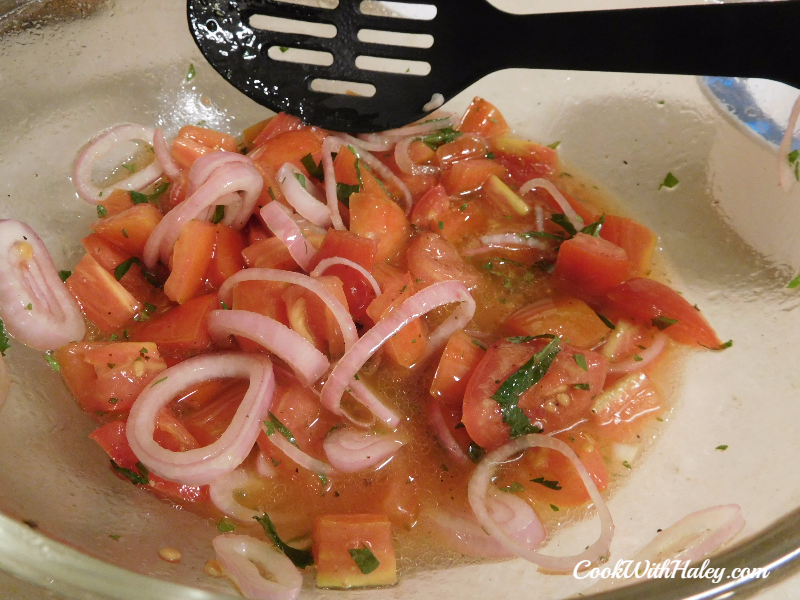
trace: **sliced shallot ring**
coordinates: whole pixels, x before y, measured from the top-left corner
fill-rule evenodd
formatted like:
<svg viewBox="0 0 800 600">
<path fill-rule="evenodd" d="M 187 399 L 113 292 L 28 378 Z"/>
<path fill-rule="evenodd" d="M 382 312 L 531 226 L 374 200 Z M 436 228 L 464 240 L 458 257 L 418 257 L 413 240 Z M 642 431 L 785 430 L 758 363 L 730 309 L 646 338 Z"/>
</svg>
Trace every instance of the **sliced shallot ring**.
<svg viewBox="0 0 800 600">
<path fill-rule="evenodd" d="M 402 172 L 412 175 L 429 174 L 435 174 L 440 172 L 440 168 L 429 165 L 421 165 L 414 163 L 410 156 L 409 151 L 410 144 L 419 139 L 417 136 L 409 136 L 402 139 L 395 145 L 394 152 L 395 161 Z"/>
<path fill-rule="evenodd" d="M 391 150 L 397 140 L 393 138 L 380 137 L 378 134 L 367 134 L 373 136 L 368 139 L 364 136 L 356 137 L 343 133 L 337 133 L 335 135 L 348 144 L 358 145 L 367 150 L 373 152 L 385 152 Z"/>
<path fill-rule="evenodd" d="M 323 443 L 325 454 L 332 467 L 340 472 L 353 473 L 361 471 L 383 464 L 393 456 L 404 444 L 403 440 L 387 435 L 345 427 L 336 430 L 328 434 Z"/>
<path fill-rule="evenodd" d="M 410 136 L 418 136 L 423 135 L 449 127 L 453 127 L 458 124 L 458 118 L 453 114 L 446 114 L 442 117 L 435 117 L 429 118 L 420 123 L 415 123 L 399 128 L 388 130 L 374 134 L 363 134 L 360 138 L 368 140 L 385 137 L 391 138 L 393 137 L 398 138 Z"/>
<path fill-rule="evenodd" d="M 352 147 L 356 149 L 358 158 L 374 171 L 379 178 L 387 182 L 391 182 L 400 190 L 403 195 L 403 205 L 404 213 L 408 216 L 413 206 L 413 200 L 410 191 L 404 182 L 399 178 L 384 164 L 373 155 L 362 147 L 354 144 Z"/>
<path fill-rule="evenodd" d="M 526 501 L 512 493 L 503 491 L 494 491 L 487 499 L 487 505 L 491 519 L 496 523 L 511 537 L 527 548 L 532 549 L 539 548 L 546 538 L 546 532 L 541 522 L 531 506 Z"/>
<path fill-rule="evenodd" d="M 297 175 L 304 175 L 290 163 L 286 163 L 278 170 L 277 177 L 281 191 L 289 204 L 302 216 L 319 227 L 329 227 L 331 223 L 331 212 L 327 205 L 318 199 L 319 192 L 311 181 L 305 178 L 305 186 L 298 179 Z"/>
<path fill-rule="evenodd" d="M 779 183 L 785 193 L 789 191 L 796 181 L 795 176 L 792 172 L 788 157 L 792 144 L 795 129 L 800 118 L 800 97 L 799 95 L 792 108 L 788 121 L 787 126 L 778 151 L 778 173 Z"/>
<path fill-rule="evenodd" d="M 543 178 L 537 178 L 528 181 L 521 186 L 517 194 L 521 197 L 534 188 L 541 187 L 548 191 L 559 206 L 563 213 L 572 224 L 579 230 L 584 226 L 582 218 L 577 214 L 568 201 L 552 182 Z"/>
<path fill-rule="evenodd" d="M 350 383 L 348 388 L 354 399 L 368 409 L 372 417 L 369 421 L 359 421 L 351 415 L 345 414 L 346 418 L 354 424 L 364 427 L 370 427 L 375 424 L 375 419 L 380 420 L 394 430 L 398 427 L 401 419 L 397 413 L 387 406 L 365 385 L 361 381 L 354 378 Z"/>
<path fill-rule="evenodd" d="M 213 310 L 209 314 L 207 323 L 210 335 L 216 340 L 221 340 L 230 335 L 242 336 L 262 346 L 286 362 L 292 369 L 297 377 L 306 385 L 312 385 L 327 371 L 330 365 L 329 360 L 309 342 L 299 334 L 282 323 L 264 315 L 244 310 Z"/>
<path fill-rule="evenodd" d="M 151 233 L 144 247 L 143 258 L 146 266 L 151 269 L 156 267 L 159 257 L 164 264 L 168 264 L 171 253 L 184 225 L 191 220 L 200 219 L 208 219 L 210 211 L 217 205 L 225 205 L 233 210 L 225 210 L 225 216 L 221 222 L 236 229 L 241 229 L 250 217 L 263 185 L 263 178 L 253 165 L 236 161 L 227 163 L 215 169 L 208 178 L 193 194 L 164 216 Z"/>
<path fill-rule="evenodd" d="M 358 335 L 353 321 L 347 308 L 343 306 L 339 300 L 320 283 L 308 275 L 275 269 L 257 268 L 249 268 L 238 272 L 227 279 L 219 289 L 220 300 L 230 305 L 232 297 L 233 286 L 242 281 L 259 280 L 284 282 L 301 286 L 317 294 L 331 311 L 336 319 L 343 336 L 346 352 L 358 341 Z"/>
<path fill-rule="evenodd" d="M 480 237 L 480 241 L 487 246 L 501 247 L 506 246 L 521 246 L 545 250 L 550 247 L 544 240 L 530 236 L 527 237 L 517 233 L 501 233 L 495 234 L 484 235 Z"/>
<path fill-rule="evenodd" d="M 248 455 L 258 436 L 262 419 L 268 414 L 275 388 L 275 380 L 271 362 L 266 356 L 237 353 L 206 354 L 189 359 L 160 373 L 155 382 L 148 385 L 133 404 L 127 423 L 127 438 L 135 455 L 149 470 L 166 479 L 189 485 L 205 485 L 234 470 Z M 207 446 L 175 453 L 159 445 L 153 438 L 158 411 L 167 405 L 178 393 L 195 384 L 214 379 L 231 377 L 250 378 L 250 385 L 229 426 L 218 440 Z"/>
<path fill-rule="evenodd" d="M 247 487 L 251 480 L 250 476 L 243 468 L 238 468 L 212 481 L 209 487 L 209 495 L 212 502 L 224 515 L 235 519 L 243 523 L 251 523 L 254 516 L 260 516 L 264 513 L 245 507 L 236 500 L 235 494 L 237 490 Z"/>
<path fill-rule="evenodd" d="M 444 419 L 440 403 L 436 400 L 429 398 L 428 403 L 427 417 L 435 435 L 439 445 L 448 457 L 456 464 L 462 466 L 470 466 L 472 462 L 468 455 L 463 451 L 450 431 Z"/>
<path fill-rule="evenodd" d="M 271 463 L 271 459 L 266 456 L 263 451 L 258 451 L 255 461 L 255 468 L 257 473 L 264 478 L 272 478 L 278 475 L 274 465 Z"/>
<path fill-rule="evenodd" d="M 327 203 L 330 213 L 333 227 L 338 230 L 346 230 L 339 209 L 339 203 L 332 154 L 334 152 L 338 152 L 341 147 L 348 145 L 345 141 L 338 137 L 334 136 L 327 136 L 323 142 L 322 147 L 322 162 L 325 181 L 324 181 Z"/>
<path fill-rule="evenodd" d="M 513 553 L 508 550 L 496 539 L 486 533 L 476 521 L 458 516 L 437 508 L 438 509 L 426 509 L 421 515 L 438 534 L 438 538 L 452 550 L 464 555 L 482 558 L 493 558 L 500 559 L 514 557 Z"/>
<path fill-rule="evenodd" d="M 216 170 L 225 165 L 231 163 L 240 163 L 248 165 L 253 165 L 252 158 L 238 153 L 223 151 L 219 151 L 211 152 L 203 155 L 194 161 L 189 171 L 187 193 L 187 198 L 189 197 L 202 186 Z"/>
<path fill-rule="evenodd" d="M 334 367 L 323 387 L 320 399 L 323 405 L 337 415 L 351 418 L 341 409 L 341 398 L 345 391 L 353 385 L 357 373 L 368 359 L 390 338 L 411 321 L 441 306 L 455 302 L 462 303 L 430 336 L 425 358 L 442 346 L 453 332 L 467 324 L 471 319 L 476 307 L 475 302 L 464 285 L 456 280 L 435 283 L 408 298 L 360 338 L 345 354 Z"/>
<path fill-rule="evenodd" d="M 8 332 L 25 345 L 42 351 L 53 350 L 70 342 L 82 340 L 85 334 L 85 322 L 78 303 L 61 279 L 43 242 L 30 226 L 15 220 L 0 220 L 0 315 Z"/>
<path fill-rule="evenodd" d="M 468 499 L 476 517 L 483 528 L 516 555 L 549 570 L 561 572 L 570 572 L 581 563 L 594 564 L 607 553 L 614 533 L 614 524 L 607 506 L 586 468 L 572 449 L 565 443 L 550 436 L 539 434 L 529 434 L 511 441 L 485 455 L 472 474 L 468 486 Z M 489 488 L 495 469 L 513 455 L 531 447 L 544 447 L 561 453 L 574 465 L 586 488 L 600 518 L 601 531 L 598 539 L 584 551 L 577 555 L 565 557 L 546 556 L 535 549 L 531 550 L 509 535 L 491 517 L 487 508 Z"/>
<path fill-rule="evenodd" d="M 263 425 L 262 429 L 270 441 L 289 458 L 302 467 L 318 475 L 327 477 L 333 475 L 335 471 L 331 465 L 312 457 L 293 444 L 278 431 L 269 432 Z"/>
<path fill-rule="evenodd" d="M 216 537 L 211 541 L 218 560 L 222 565 L 226 574 L 246 598 L 253 600 L 297 600 L 303 581 L 302 574 L 286 555 L 267 542 L 248 536 L 227 533 Z M 268 579 L 262 576 L 259 567 L 270 576 Z"/>
<path fill-rule="evenodd" d="M 336 265 L 344 265 L 352 268 L 359 272 L 371 286 L 376 298 L 382 294 L 378 283 L 372 274 L 359 264 L 351 260 L 341 257 L 331 257 L 321 260 L 310 274 L 313 277 L 319 277 L 330 267 Z"/>
<path fill-rule="evenodd" d="M 270 231 L 285 244 L 291 256 L 303 270 L 308 271 L 312 260 L 317 252 L 304 234 L 297 222 L 293 219 L 290 210 L 274 200 L 261 209 L 260 214 Z"/>
<path fill-rule="evenodd" d="M 635 356 L 639 356 L 639 361 L 632 357 L 616 362 L 610 362 L 608 368 L 608 372 L 614 374 L 622 374 L 641 370 L 657 360 L 666 346 L 669 337 L 664 332 L 659 332 L 654 338 L 650 346 L 644 350 L 639 350 Z"/>
<path fill-rule="evenodd" d="M 170 148 L 167 142 L 162 128 L 157 128 L 154 133 L 153 142 L 154 151 L 156 158 L 161 165 L 166 175 L 172 182 L 180 178 L 181 170 L 172 157 Z"/>
<path fill-rule="evenodd" d="M 154 141 L 154 129 L 134 124 L 123 124 L 106 131 L 90 142 L 77 158 L 73 173 L 73 183 L 79 196 L 88 202 L 96 205 L 116 188 L 127 190 L 141 190 L 157 180 L 163 173 L 162 165 L 158 160 L 154 160 L 145 168 L 140 171 L 109 187 L 101 188 L 92 183 L 92 173 L 97 160 L 108 153 L 113 148 L 125 142 L 139 140 L 144 141 L 151 145 Z"/>
</svg>

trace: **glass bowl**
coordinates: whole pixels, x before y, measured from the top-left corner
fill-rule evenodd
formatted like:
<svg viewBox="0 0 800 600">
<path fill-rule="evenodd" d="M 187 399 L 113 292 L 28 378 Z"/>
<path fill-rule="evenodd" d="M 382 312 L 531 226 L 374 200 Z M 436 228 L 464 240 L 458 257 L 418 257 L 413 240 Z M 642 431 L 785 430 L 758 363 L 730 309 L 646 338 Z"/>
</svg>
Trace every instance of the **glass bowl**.
<svg viewBox="0 0 800 600">
<path fill-rule="evenodd" d="M 800 420 L 800 345 L 800 291 L 785 288 L 800 268 L 800 185 L 787 194 L 778 188 L 776 147 L 745 133 L 713 105 L 695 78 L 509 70 L 492 74 L 451 101 L 447 107 L 460 112 L 476 94 L 495 103 L 520 135 L 547 143 L 560 141 L 559 151 L 565 163 L 603 186 L 627 213 L 657 231 L 671 283 L 701 307 L 722 338 L 734 340 L 728 351 L 691 353 L 677 385 L 676 404 L 658 440 L 609 501 L 617 528 L 610 561 L 631 556 L 660 530 L 699 508 L 730 503 L 740 504 L 747 524 L 732 548 L 715 559 L 717 566 L 773 568 L 769 578 L 748 581 L 658 580 L 612 590 L 605 598 L 720 598 L 762 592 L 777 598 L 797 596 L 800 585 L 791 576 L 800 542 L 800 466 L 796 425 Z M 75 152 L 98 131 L 120 122 L 157 124 L 173 135 L 179 126 L 204 120 L 212 128 L 235 133 L 269 114 L 231 88 L 205 64 L 188 33 L 182 0 L 62 0 L 0 2 L 0 217 L 25 220 L 42 236 L 59 268 L 72 268 L 81 254 L 79 240 L 89 232 L 95 209 L 77 198 L 69 178 Z M 94 425 L 80 410 L 40 354 L 15 343 L 6 358 L 12 381 L 11 395 L 0 411 L 0 592 L 9 599 L 39 598 L 212 600 L 236 593 L 226 581 L 203 574 L 203 565 L 212 555 L 213 523 L 160 502 L 112 475 L 104 452 L 87 437 Z M 502 593 L 511 597 L 549 599 L 570 597 L 591 586 L 590 580 L 539 574 L 533 565 L 517 560 L 404 573 L 398 587 L 356 592 L 317 591 L 308 579 L 302 598 L 487 598 Z M 592 519 L 568 527 L 549 542 L 548 552 L 566 552 L 597 535 Z M 164 546 L 178 547 L 184 558 L 175 565 L 160 560 L 158 550 Z M 669 171 L 681 181 L 672 191 L 658 188 Z M 197 77 L 186 81 L 191 64 Z"/>
</svg>

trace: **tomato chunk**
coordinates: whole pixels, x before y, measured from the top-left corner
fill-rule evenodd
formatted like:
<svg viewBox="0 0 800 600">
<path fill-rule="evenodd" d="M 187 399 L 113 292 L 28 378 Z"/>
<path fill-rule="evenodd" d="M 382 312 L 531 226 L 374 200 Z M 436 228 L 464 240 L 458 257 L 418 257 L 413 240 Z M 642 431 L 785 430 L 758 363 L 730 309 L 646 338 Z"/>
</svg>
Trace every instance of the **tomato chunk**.
<svg viewBox="0 0 800 600">
<path fill-rule="evenodd" d="M 607 301 L 612 307 L 640 322 L 654 325 L 660 328 L 674 340 L 683 344 L 713 348 L 721 348 L 721 341 L 711 326 L 697 309 L 679 294 L 667 286 L 654 280 L 646 278 L 633 278 L 608 291 Z"/>
<path fill-rule="evenodd" d="M 597 346 L 610 331 L 593 309 L 579 299 L 568 297 L 563 297 L 533 303 L 523 307 L 507 318 L 505 328 L 509 335 L 533 336 L 545 334 L 554 334 L 574 345 L 589 348 Z"/>
<path fill-rule="evenodd" d="M 209 285 L 217 290 L 225 280 L 244 268 L 245 264 L 242 252 L 246 246 L 242 233 L 227 225 L 217 224 L 214 252 L 209 265 L 207 275 Z"/>
<path fill-rule="evenodd" d="M 399 365 L 409 368 L 415 364 L 424 353 L 427 346 L 428 337 L 426 328 L 419 317 L 410 322 L 387 341 L 383 347 L 390 358 Z M 382 294 L 372 302 L 367 309 L 367 313 L 376 324 L 380 319 L 385 318 L 400 305 L 414 294 L 418 289 L 410 274 L 406 273 L 389 281 Z"/>
<path fill-rule="evenodd" d="M 498 109 L 493 105 L 482 98 L 476 97 L 471 103 L 457 128 L 460 131 L 474 133 L 490 138 L 503 135 L 509 132 L 511 129 Z"/>
<path fill-rule="evenodd" d="M 358 235 L 377 240 L 375 261 L 380 262 L 391 258 L 400 252 L 408 240 L 410 233 L 410 226 L 402 209 L 384 193 L 364 192 L 358 192 L 350 195 L 350 230 Z"/>
<path fill-rule="evenodd" d="M 165 313 L 154 316 L 134 333 L 133 340 L 154 341 L 162 350 L 179 351 L 201 350 L 211 346 L 211 340 L 207 326 L 207 316 L 210 311 L 220 308 L 220 304 L 216 294 L 210 294 L 191 299 Z"/>
<path fill-rule="evenodd" d="M 474 159 L 457 162 L 441 174 L 441 182 L 449 195 L 459 195 L 471 193 L 480 189 L 492 174 L 502 179 L 506 173 L 506 168 L 496 160 L 485 158 L 474 158 Z"/>
<path fill-rule="evenodd" d="M 202 293 L 206 275 L 212 260 L 217 233 L 217 228 L 211 222 L 194 220 L 184 225 L 174 248 L 171 273 L 164 287 L 164 291 L 170 299 L 181 304 Z"/>
<path fill-rule="evenodd" d="M 607 240 L 624 249 L 631 263 L 631 276 L 643 276 L 648 275 L 651 269 L 652 258 L 657 242 L 657 236 L 647 227 L 631 219 L 612 215 L 607 215 L 600 231 L 600 237 Z"/>
<path fill-rule="evenodd" d="M 131 255 L 141 256 L 146 242 L 149 237 L 162 218 L 162 214 L 155 206 L 146 203 L 136 205 L 131 208 L 112 216 L 96 221 L 92 226 L 95 232 L 112 244 Z"/>
<path fill-rule="evenodd" d="M 438 364 L 430 389 L 431 395 L 439 401 L 445 404 L 461 404 L 470 378 L 485 352 L 481 344 L 463 332 L 458 330 L 448 340 Z"/>
<path fill-rule="evenodd" d="M 602 296 L 628 278 L 632 264 L 623 249 L 606 240 L 579 232 L 577 235 L 561 244 L 553 273 L 553 277 L 561 283 L 566 290 L 575 291 L 577 295 L 590 298 Z"/>
</svg>

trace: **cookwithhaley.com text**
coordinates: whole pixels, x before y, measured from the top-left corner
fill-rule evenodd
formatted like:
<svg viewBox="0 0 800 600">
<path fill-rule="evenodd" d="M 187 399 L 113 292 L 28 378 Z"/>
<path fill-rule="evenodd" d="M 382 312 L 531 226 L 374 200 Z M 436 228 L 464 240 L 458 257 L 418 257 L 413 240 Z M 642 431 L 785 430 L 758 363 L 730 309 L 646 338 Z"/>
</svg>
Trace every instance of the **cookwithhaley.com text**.
<svg viewBox="0 0 800 600">
<path fill-rule="evenodd" d="M 701 565 L 690 567 L 691 561 L 668 560 L 658 563 L 652 563 L 648 560 L 634 562 L 630 560 L 618 560 L 614 566 L 596 567 L 587 571 L 581 572 L 592 564 L 588 561 L 582 561 L 576 565 L 572 575 L 578 579 L 611 579 L 628 579 L 632 578 L 643 579 L 665 578 L 702 579 L 708 579 L 718 584 L 724 578 L 729 579 L 752 578 L 766 578 L 769 574 L 768 570 L 760 568 L 734 568 L 726 578 L 725 567 L 709 568 L 710 560 L 706 559 Z"/>
</svg>

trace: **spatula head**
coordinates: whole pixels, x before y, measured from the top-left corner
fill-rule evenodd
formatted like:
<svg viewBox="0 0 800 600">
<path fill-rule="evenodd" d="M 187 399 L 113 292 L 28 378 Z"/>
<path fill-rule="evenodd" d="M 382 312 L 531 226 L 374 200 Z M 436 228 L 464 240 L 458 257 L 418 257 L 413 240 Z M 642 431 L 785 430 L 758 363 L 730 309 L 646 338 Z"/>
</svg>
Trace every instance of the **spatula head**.
<svg viewBox="0 0 800 600">
<path fill-rule="evenodd" d="M 416 10 L 417 18 L 399 18 L 372 14 L 361 0 L 339 0 L 336 8 L 324 8 L 328 3 L 336 5 L 336 0 L 319 0 L 317 7 L 272 0 L 187 0 L 190 30 L 198 46 L 213 68 L 238 89 L 257 102 L 277 112 L 282 111 L 298 116 L 307 122 L 335 131 L 368 132 L 386 130 L 418 120 L 471 82 L 466 78 L 453 76 L 431 48 L 419 47 L 432 44 L 441 27 L 434 4 L 404 0 L 404 4 Z M 364 30 L 380 32 L 378 38 L 401 34 L 400 42 L 417 46 L 370 43 Z M 394 72 L 372 70 L 375 58 L 384 60 Z M 326 91 L 326 82 L 339 82 L 337 93 Z M 356 95 L 366 87 L 375 89 L 372 96 Z M 317 35 L 296 33 L 304 27 L 311 27 Z"/>
</svg>

